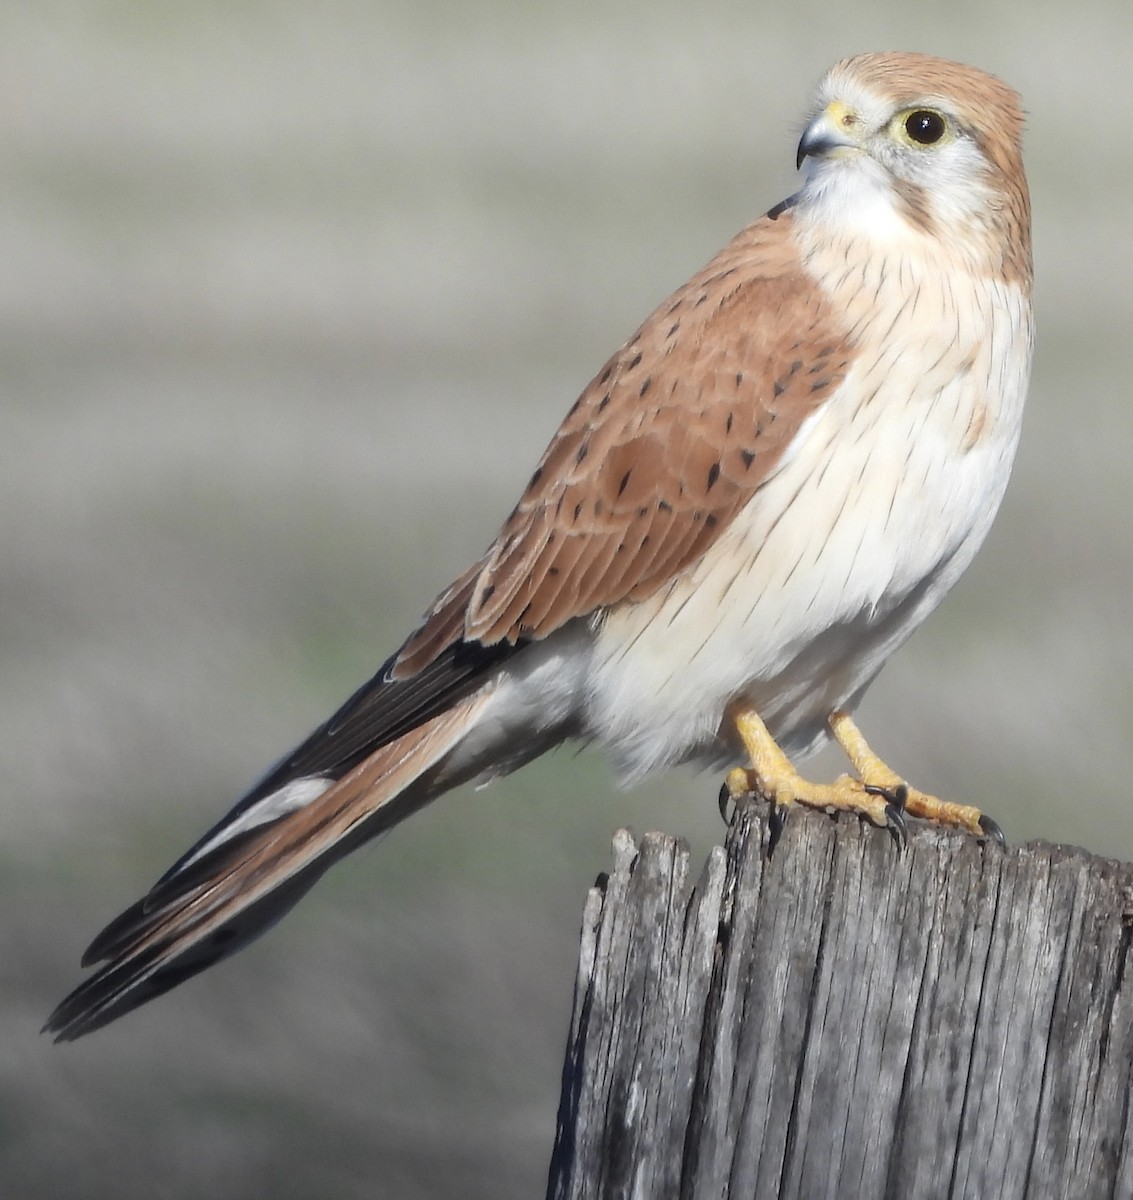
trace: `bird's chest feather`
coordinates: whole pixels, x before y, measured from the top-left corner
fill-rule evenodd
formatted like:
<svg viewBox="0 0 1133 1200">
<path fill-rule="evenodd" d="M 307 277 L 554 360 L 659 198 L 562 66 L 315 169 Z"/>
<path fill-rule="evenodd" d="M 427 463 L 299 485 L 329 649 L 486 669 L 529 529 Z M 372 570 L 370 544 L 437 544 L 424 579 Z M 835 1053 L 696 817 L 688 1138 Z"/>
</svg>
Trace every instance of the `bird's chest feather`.
<svg viewBox="0 0 1133 1200">
<path fill-rule="evenodd" d="M 844 308 L 857 327 L 855 360 L 845 382 L 802 437 L 780 492 L 795 487 L 801 504 L 780 495 L 783 552 L 788 541 L 813 546 L 804 561 L 814 565 L 816 589 L 834 609 L 868 605 L 881 613 L 943 564 L 959 557 L 950 585 L 982 541 L 1003 495 L 1018 440 L 1031 354 L 1030 308 L 1015 287 L 900 260 L 842 289 Z M 755 509 L 749 536 L 764 538 Z M 855 312 L 865 294 L 870 298 L 868 317 Z"/>
</svg>

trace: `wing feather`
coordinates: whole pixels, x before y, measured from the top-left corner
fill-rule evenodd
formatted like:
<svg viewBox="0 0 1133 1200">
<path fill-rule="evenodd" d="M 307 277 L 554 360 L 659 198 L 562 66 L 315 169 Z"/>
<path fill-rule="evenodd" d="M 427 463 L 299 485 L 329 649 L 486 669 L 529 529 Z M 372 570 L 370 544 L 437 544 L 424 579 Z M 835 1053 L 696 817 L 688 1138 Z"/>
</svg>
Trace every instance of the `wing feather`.
<svg viewBox="0 0 1133 1200">
<path fill-rule="evenodd" d="M 462 578 L 457 604 L 450 588 L 403 647 L 392 669 L 395 678 L 409 675 L 457 636 L 486 646 L 542 638 L 571 620 L 596 614 L 618 602 L 643 600 L 697 561 L 775 472 L 793 438 L 847 373 L 854 354 L 844 326 L 806 273 L 793 237 L 790 208 L 780 208 L 743 231 L 715 260 L 657 309 L 593 379 L 555 434 L 517 506 L 483 559 Z"/>
</svg>

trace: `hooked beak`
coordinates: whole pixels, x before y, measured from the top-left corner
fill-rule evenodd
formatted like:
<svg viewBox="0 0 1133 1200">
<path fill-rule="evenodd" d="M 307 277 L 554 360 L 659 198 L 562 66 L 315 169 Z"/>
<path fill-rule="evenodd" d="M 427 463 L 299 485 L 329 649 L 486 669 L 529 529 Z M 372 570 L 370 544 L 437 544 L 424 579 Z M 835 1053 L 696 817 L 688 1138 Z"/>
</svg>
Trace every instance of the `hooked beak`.
<svg viewBox="0 0 1133 1200">
<path fill-rule="evenodd" d="M 796 168 L 800 169 L 806 157 L 834 157 L 847 152 L 861 150 L 861 145 L 855 133 L 858 121 L 853 111 L 839 101 L 832 101 L 805 129 L 798 146 Z"/>
</svg>

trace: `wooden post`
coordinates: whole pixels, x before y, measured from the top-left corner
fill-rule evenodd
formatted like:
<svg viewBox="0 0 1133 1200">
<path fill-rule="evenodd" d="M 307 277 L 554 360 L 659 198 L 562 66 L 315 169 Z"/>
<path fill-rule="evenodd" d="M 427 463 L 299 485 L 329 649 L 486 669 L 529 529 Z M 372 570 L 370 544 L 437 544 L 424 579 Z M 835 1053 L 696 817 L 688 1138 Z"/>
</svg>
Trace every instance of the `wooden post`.
<svg viewBox="0 0 1133 1200">
<path fill-rule="evenodd" d="M 745 807 L 692 886 L 687 846 L 663 835 L 647 834 L 638 848 L 626 830 L 615 837 L 613 871 L 590 892 L 583 920 L 582 948 L 548 1195 L 552 1198 L 845 1200 L 858 1197 L 1083 1200 L 1133 1198 L 1133 868 L 1061 847 L 1035 843 L 1008 851 L 935 829 L 915 828 L 903 853 L 885 833 L 848 819 L 794 810 L 770 858 L 765 808 Z"/>
</svg>

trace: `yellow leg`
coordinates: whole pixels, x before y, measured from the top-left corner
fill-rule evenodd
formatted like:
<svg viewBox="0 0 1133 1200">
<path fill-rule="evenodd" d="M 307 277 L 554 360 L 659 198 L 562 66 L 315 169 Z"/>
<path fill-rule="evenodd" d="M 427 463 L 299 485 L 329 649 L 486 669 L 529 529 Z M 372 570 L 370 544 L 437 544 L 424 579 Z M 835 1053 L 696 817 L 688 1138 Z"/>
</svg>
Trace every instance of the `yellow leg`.
<svg viewBox="0 0 1133 1200">
<path fill-rule="evenodd" d="M 839 710 L 831 715 L 829 723 L 832 733 L 851 762 L 860 779 L 867 785 L 897 800 L 908 814 L 944 825 L 964 829 L 978 836 L 989 835 L 1002 843 L 1003 836 L 997 825 L 974 807 L 945 801 L 910 787 L 872 750 L 849 714 Z"/>
<path fill-rule="evenodd" d="M 900 841 L 904 841 L 904 825 L 900 802 L 884 788 L 844 774 L 829 785 L 814 783 L 801 777 L 772 737 L 761 719 L 752 709 L 733 710 L 731 719 L 750 757 L 751 768 L 735 768 L 725 779 L 725 790 L 734 800 L 755 794 L 782 808 L 798 803 L 823 810 L 848 810 L 863 816 L 876 826 L 891 829 Z"/>
</svg>

